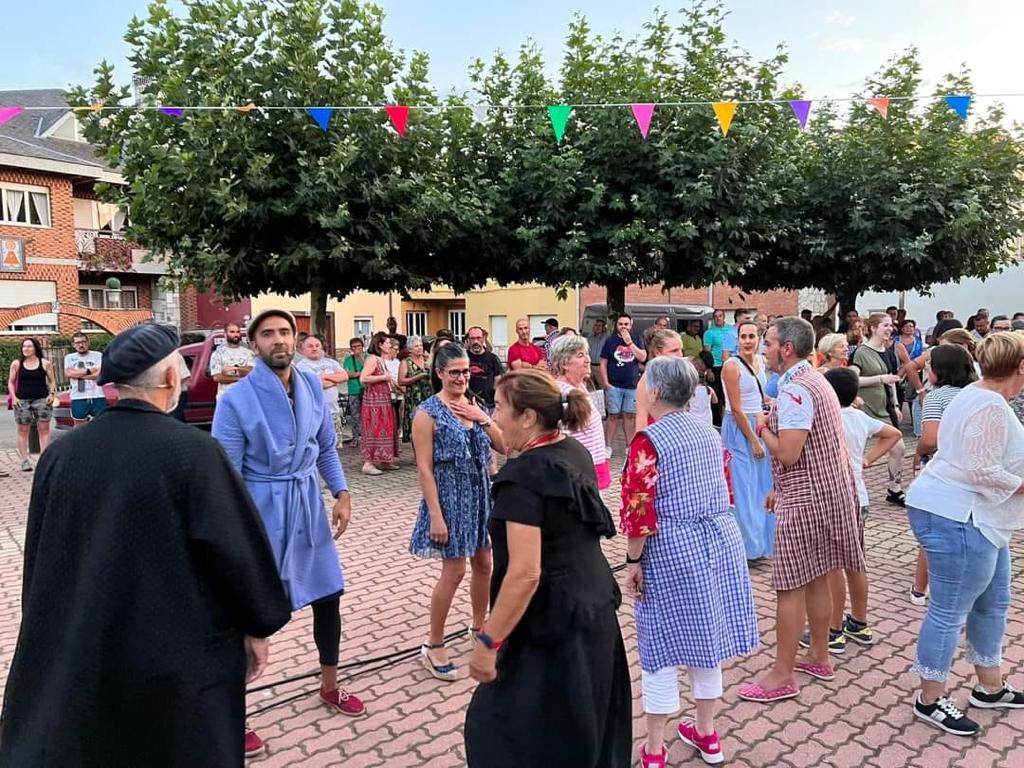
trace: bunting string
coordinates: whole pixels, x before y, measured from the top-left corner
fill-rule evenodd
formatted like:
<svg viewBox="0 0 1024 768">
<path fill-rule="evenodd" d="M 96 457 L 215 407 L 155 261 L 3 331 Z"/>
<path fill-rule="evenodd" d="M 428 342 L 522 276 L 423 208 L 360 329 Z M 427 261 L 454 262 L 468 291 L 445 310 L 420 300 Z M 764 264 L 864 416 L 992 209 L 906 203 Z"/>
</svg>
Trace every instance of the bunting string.
<svg viewBox="0 0 1024 768">
<path fill-rule="evenodd" d="M 562 143 L 568 123 L 576 109 L 630 108 L 642 138 L 647 139 L 655 109 L 664 108 L 711 106 L 723 136 L 727 136 L 740 105 L 788 105 L 801 130 L 805 129 L 814 104 L 843 103 L 861 103 L 874 108 L 883 120 L 887 119 L 890 105 L 894 102 L 942 101 L 963 120 L 967 119 L 972 102 L 979 99 L 1001 99 L 1022 97 L 1024 93 L 990 93 L 973 95 L 953 94 L 944 96 L 832 97 L 817 99 L 754 99 L 711 102 L 703 100 L 641 103 L 587 102 L 576 104 L 532 104 L 520 105 L 477 103 L 473 104 L 399 105 L 322 105 L 308 106 L 256 105 L 252 100 L 242 105 L 124 105 L 99 102 L 89 105 L 71 107 L 75 111 L 101 113 L 107 111 L 129 110 L 142 112 L 155 111 L 172 118 L 184 119 L 188 112 L 229 111 L 248 113 L 255 111 L 305 111 L 325 133 L 329 129 L 332 115 L 337 112 L 384 111 L 399 138 L 406 136 L 410 111 L 437 112 L 452 110 L 469 110 L 483 123 L 491 111 L 546 110 L 557 144 Z M 0 106 L 0 126 L 27 111 L 64 109 L 64 106 Z"/>
</svg>

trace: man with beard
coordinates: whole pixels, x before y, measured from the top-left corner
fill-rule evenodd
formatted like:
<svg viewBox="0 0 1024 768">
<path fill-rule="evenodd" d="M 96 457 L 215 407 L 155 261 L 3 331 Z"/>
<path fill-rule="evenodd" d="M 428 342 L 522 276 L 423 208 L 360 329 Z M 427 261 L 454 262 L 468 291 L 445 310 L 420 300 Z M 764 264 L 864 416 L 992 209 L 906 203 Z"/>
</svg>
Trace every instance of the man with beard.
<svg viewBox="0 0 1024 768">
<path fill-rule="evenodd" d="M 233 321 L 227 323 L 225 327 L 225 343 L 219 346 L 212 354 L 210 358 L 210 375 L 218 385 L 216 397 L 218 401 L 232 385 L 249 374 L 252 370 L 254 355 L 250 348 L 242 343 L 242 332 L 239 324 Z"/>
<path fill-rule="evenodd" d="M 336 448 L 336 437 L 332 415 L 325 401 L 321 379 L 292 365 L 297 328 L 294 316 L 283 310 L 269 309 L 252 319 L 247 334 L 258 355 L 252 373 L 230 390 L 219 403 L 214 415 L 213 436 L 222 444 L 232 464 L 239 470 L 262 516 L 292 610 L 312 605 L 314 638 L 321 666 L 320 700 L 342 715 L 357 716 L 366 713 L 362 701 L 338 686 L 337 673 L 341 633 L 340 602 L 344 581 L 334 541 L 346 530 L 351 514 L 351 500 Z M 325 515 L 318 472 L 336 501 L 332 513 L 333 533 Z M 259 754 L 263 741 L 250 729 L 246 734 L 246 754 Z"/>
<path fill-rule="evenodd" d="M 497 378 L 501 376 L 503 372 L 499 358 L 493 353 L 486 350 L 486 339 L 483 329 L 477 325 L 468 329 L 466 340 L 471 372 L 469 385 L 471 392 L 480 399 L 488 412 L 493 414 L 495 386 Z"/>
<path fill-rule="evenodd" d="M 246 681 L 259 677 L 268 662 L 268 636 L 288 622 L 290 610 L 259 513 L 219 445 L 206 434 L 168 416 L 180 396 L 184 364 L 174 329 L 147 323 L 117 334 L 105 352 L 99 383 L 115 383 L 120 400 L 87 426 L 54 443 L 40 458 L 30 503 L 25 541 L 21 629 L 8 681 L 0 730 L 0 766 L 192 766 L 242 766 Z M 83 488 L 100 489 L 92 494 L 73 491 Z"/>
</svg>

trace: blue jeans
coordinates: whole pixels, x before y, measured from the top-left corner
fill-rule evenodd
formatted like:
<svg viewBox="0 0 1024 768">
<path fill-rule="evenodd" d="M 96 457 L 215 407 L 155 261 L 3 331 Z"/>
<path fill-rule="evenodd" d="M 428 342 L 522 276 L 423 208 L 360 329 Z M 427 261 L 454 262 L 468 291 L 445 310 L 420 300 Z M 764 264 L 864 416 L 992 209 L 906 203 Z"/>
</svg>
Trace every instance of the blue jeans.
<svg viewBox="0 0 1024 768">
<path fill-rule="evenodd" d="M 626 389 L 613 386 L 609 386 L 605 393 L 607 414 L 611 416 L 617 416 L 623 413 L 631 415 L 635 414 L 636 410 L 636 389 Z"/>
<path fill-rule="evenodd" d="M 972 520 L 961 523 L 909 506 L 906 511 L 913 533 L 927 554 L 931 596 L 918 640 L 917 657 L 912 671 L 927 680 L 942 682 L 946 680 L 959 640 L 961 630 L 966 623 L 967 642 L 966 661 L 977 666 L 992 668 L 1000 666 L 1007 614 L 1010 603 L 1010 561 L 1008 547 L 997 548 L 975 527 Z"/>
</svg>

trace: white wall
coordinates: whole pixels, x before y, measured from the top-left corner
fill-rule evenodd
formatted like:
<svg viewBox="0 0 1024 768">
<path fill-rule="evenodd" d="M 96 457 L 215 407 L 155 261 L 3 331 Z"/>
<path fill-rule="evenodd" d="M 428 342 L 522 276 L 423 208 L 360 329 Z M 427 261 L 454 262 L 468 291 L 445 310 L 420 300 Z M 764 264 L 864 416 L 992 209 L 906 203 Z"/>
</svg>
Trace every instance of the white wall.
<svg viewBox="0 0 1024 768">
<path fill-rule="evenodd" d="M 952 310 L 959 321 L 964 322 L 981 307 L 988 308 L 993 315 L 1002 314 L 1012 317 L 1014 312 L 1024 311 L 1024 265 L 1007 269 L 984 280 L 966 279 L 956 283 L 932 286 L 932 295 L 925 296 L 915 292 L 906 292 L 904 302 L 908 317 L 917 321 L 918 325 L 926 328 L 934 324 L 936 313 L 940 310 Z M 900 292 L 868 292 L 859 297 L 857 308 L 863 316 L 873 310 L 882 310 L 891 305 L 900 306 Z"/>
</svg>

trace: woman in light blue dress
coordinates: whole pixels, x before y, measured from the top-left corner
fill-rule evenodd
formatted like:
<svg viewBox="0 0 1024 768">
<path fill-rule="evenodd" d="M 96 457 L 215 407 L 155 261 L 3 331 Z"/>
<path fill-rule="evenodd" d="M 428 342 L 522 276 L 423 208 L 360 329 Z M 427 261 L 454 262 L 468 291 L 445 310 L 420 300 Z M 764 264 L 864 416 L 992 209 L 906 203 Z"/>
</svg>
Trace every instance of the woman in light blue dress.
<svg viewBox="0 0 1024 768">
<path fill-rule="evenodd" d="M 468 357 L 462 347 L 450 343 L 436 352 L 434 367 L 442 385 L 441 391 L 420 404 L 413 419 L 412 435 L 420 484 L 423 495 L 410 543 L 410 553 L 416 556 L 442 559 L 442 570 L 431 599 L 429 639 L 421 648 L 421 660 L 430 674 L 441 680 L 451 682 L 457 679 L 456 668 L 450 663 L 444 642 L 445 624 L 455 593 L 465 574 L 467 557 L 471 565 L 471 586 L 472 626 L 477 628 L 483 625 L 488 603 L 491 557 L 487 528 L 491 505 L 491 492 L 489 471 L 491 448 L 504 453 L 502 434 L 484 411 L 470 401 L 467 396 L 470 373 Z"/>
<path fill-rule="evenodd" d="M 722 428 L 723 444 L 732 456 L 730 470 L 735 501 L 734 510 L 742 536 L 747 559 L 752 560 L 771 556 L 774 544 L 775 517 L 765 509 L 765 501 L 773 484 L 770 462 L 764 445 L 757 435 L 758 418 L 762 416 L 765 399 L 766 373 L 763 358 L 758 354 L 759 330 L 757 325 L 752 322 L 742 324 L 737 328 L 739 353 L 727 360 L 722 370 L 723 387 L 725 392 L 725 412 Z"/>
</svg>

